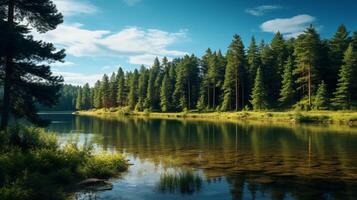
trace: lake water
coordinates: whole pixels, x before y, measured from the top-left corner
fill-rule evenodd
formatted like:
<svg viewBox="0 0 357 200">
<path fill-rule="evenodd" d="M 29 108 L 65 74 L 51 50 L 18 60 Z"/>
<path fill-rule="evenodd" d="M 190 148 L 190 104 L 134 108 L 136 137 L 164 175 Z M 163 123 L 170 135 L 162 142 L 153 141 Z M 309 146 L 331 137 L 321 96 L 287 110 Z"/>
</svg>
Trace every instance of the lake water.
<svg viewBox="0 0 357 200">
<path fill-rule="evenodd" d="M 91 144 L 98 148 L 114 152 L 124 153 L 133 165 L 119 178 L 111 180 L 114 185 L 113 190 L 94 193 L 78 193 L 78 199 L 117 199 L 121 200 L 160 199 L 215 199 L 219 200 L 230 199 L 272 199 L 276 200 L 289 199 L 357 199 L 357 129 L 348 127 L 307 126 L 297 125 L 276 125 L 253 123 L 231 123 L 176 120 L 141 119 L 126 117 L 119 117 L 115 119 L 101 119 L 93 117 L 77 116 L 64 113 L 60 114 L 46 114 L 45 117 L 52 120 L 49 130 L 57 132 L 61 140 L 76 139 L 83 144 Z"/>
</svg>

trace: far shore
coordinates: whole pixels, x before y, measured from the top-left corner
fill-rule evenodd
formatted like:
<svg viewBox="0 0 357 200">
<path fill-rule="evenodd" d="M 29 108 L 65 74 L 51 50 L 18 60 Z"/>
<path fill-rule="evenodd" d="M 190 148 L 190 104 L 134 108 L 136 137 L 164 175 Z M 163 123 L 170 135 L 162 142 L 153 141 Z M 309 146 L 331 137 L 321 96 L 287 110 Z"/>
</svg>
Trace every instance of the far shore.
<svg viewBox="0 0 357 200">
<path fill-rule="evenodd" d="M 299 123 L 332 124 L 341 125 L 357 126 L 357 112 L 353 111 L 261 111 L 257 112 L 253 111 L 225 112 L 205 112 L 201 113 L 197 112 L 169 112 L 165 113 L 161 112 L 148 112 L 126 111 L 122 108 L 111 108 L 109 109 L 96 109 L 85 111 L 77 111 L 72 114 L 79 115 L 102 117 L 107 117 L 130 116 L 142 118 L 163 119 L 194 119 L 212 121 L 257 121 L 261 122 L 284 123 L 290 123 L 294 124 Z"/>
</svg>

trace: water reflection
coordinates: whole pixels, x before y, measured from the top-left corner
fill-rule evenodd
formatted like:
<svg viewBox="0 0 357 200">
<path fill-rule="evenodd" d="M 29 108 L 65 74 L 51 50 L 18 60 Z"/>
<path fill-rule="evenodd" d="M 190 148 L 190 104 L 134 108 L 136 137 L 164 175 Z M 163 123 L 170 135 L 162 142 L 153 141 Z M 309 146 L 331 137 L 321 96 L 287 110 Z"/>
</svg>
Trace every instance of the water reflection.
<svg viewBox="0 0 357 200">
<path fill-rule="evenodd" d="M 204 180 L 198 193 L 190 197 L 200 199 L 200 194 L 203 199 L 231 199 L 357 199 L 357 145 L 357 133 L 356 129 L 337 127 L 305 126 L 280 126 L 263 124 L 208 122 L 168 120 L 155 120 L 122 118 L 112 119 L 101 119 L 89 117 L 76 117 L 68 115 L 49 116 L 54 120 L 64 122 L 52 124 L 50 129 L 62 133 L 69 133 L 73 130 L 79 130 L 81 136 L 86 143 L 94 143 L 99 145 L 103 148 L 128 153 L 132 161 L 145 160 L 157 167 L 145 172 L 151 177 L 155 175 L 154 183 L 149 184 L 154 188 L 160 181 L 160 175 L 167 170 L 174 167 L 201 169 Z M 170 198 L 182 198 L 179 196 L 170 196 Z M 157 198 L 156 193 L 151 199 Z M 215 190 L 214 194 L 208 193 Z"/>
</svg>

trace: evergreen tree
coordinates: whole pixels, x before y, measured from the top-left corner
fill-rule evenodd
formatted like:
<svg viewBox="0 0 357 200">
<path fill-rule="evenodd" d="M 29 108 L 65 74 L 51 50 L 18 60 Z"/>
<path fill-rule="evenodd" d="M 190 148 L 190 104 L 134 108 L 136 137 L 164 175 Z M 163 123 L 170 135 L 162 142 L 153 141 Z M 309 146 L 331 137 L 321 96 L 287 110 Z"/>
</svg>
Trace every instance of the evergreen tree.
<svg viewBox="0 0 357 200">
<path fill-rule="evenodd" d="M 80 98 L 81 104 L 81 109 L 87 110 L 91 108 L 91 99 L 90 88 L 88 83 L 86 83 L 83 87 L 81 91 L 82 91 L 81 94 L 81 100 Z"/>
<path fill-rule="evenodd" d="M 266 109 L 267 107 L 267 103 L 266 98 L 267 100 L 266 90 L 264 87 L 263 79 L 263 75 L 260 68 L 258 68 L 257 72 L 253 89 L 251 97 L 252 98 L 251 102 L 254 110 L 259 110 Z"/>
<path fill-rule="evenodd" d="M 293 74 L 293 70 L 295 66 L 294 60 L 291 55 L 289 57 L 285 65 L 284 70 L 283 78 L 282 83 L 282 87 L 280 91 L 280 95 L 279 102 L 284 106 L 289 106 L 293 105 L 294 101 L 295 90 L 294 85 Z"/>
<path fill-rule="evenodd" d="M 197 94 L 199 90 L 199 80 L 198 76 L 199 72 L 198 63 L 198 59 L 193 55 L 190 56 L 186 55 L 180 62 L 178 65 L 177 72 L 177 80 L 175 86 L 174 97 L 179 101 L 178 105 L 178 109 L 181 110 L 185 110 L 185 109 L 189 110 L 194 107 L 198 99 L 198 95 Z"/>
<path fill-rule="evenodd" d="M 333 37 L 329 40 L 327 40 L 327 44 L 328 52 L 324 60 L 328 60 L 328 63 L 324 64 L 329 67 L 326 70 L 326 67 L 322 70 L 324 79 L 329 86 L 330 90 L 335 90 L 337 83 L 338 79 L 339 78 L 335 75 L 338 74 L 339 70 L 343 63 L 343 59 L 345 51 L 347 50 L 348 46 L 351 41 L 351 38 L 349 37 L 349 33 L 344 25 L 340 25 L 337 30 Z"/>
<path fill-rule="evenodd" d="M 245 85 L 245 80 L 244 78 L 246 74 L 246 60 L 245 55 L 244 46 L 241 39 L 239 35 L 234 35 L 234 39 L 229 47 L 227 54 L 227 65 L 225 73 L 225 78 L 223 87 L 224 93 L 224 97 L 221 109 L 224 110 L 229 110 L 233 109 L 238 110 L 239 108 L 243 108 L 245 103 L 244 100 L 245 99 L 244 95 L 247 91 L 244 91 Z"/>
<path fill-rule="evenodd" d="M 102 97 L 102 106 L 105 108 L 110 108 L 111 104 L 110 99 L 110 94 L 109 81 L 109 77 L 105 74 L 104 74 L 102 79 L 100 88 Z"/>
<path fill-rule="evenodd" d="M 311 98 L 314 86 L 316 82 L 317 73 L 317 69 L 319 68 L 320 55 L 321 43 L 319 35 L 314 28 L 311 26 L 305 30 L 303 34 L 299 35 L 296 41 L 295 46 L 295 54 L 297 63 L 297 67 L 294 72 L 298 77 L 297 81 L 298 87 L 302 92 L 303 95 L 307 95 L 308 99 L 308 104 L 310 108 L 312 104 Z"/>
<path fill-rule="evenodd" d="M 136 68 L 131 76 L 130 80 L 130 84 L 129 86 L 130 88 L 128 96 L 128 105 L 131 110 L 133 110 L 134 109 L 136 104 L 137 104 L 138 98 L 138 85 L 139 73 L 137 69 Z"/>
<path fill-rule="evenodd" d="M 171 108 L 170 95 L 172 95 L 172 90 L 170 81 L 169 74 L 168 70 L 166 70 L 162 83 L 160 93 L 160 101 L 161 111 L 166 112 L 170 110 Z"/>
<path fill-rule="evenodd" d="M 76 110 L 82 110 L 82 89 L 80 86 L 77 91 L 76 106 Z"/>
<path fill-rule="evenodd" d="M 150 71 L 149 79 L 148 81 L 147 94 L 146 98 L 144 102 L 144 107 L 148 109 L 155 109 L 157 108 L 159 97 L 158 99 L 156 88 L 157 90 L 156 86 L 158 81 L 157 80 L 158 77 L 160 72 L 160 63 L 157 57 L 156 57 L 154 61 L 154 63 Z"/>
<path fill-rule="evenodd" d="M 328 108 L 328 104 L 329 104 L 328 100 L 326 84 L 325 84 L 323 80 L 320 85 L 319 83 L 318 89 L 314 100 L 314 108 L 317 110 L 327 110 Z"/>
<path fill-rule="evenodd" d="M 199 110 L 203 110 L 207 107 L 210 107 L 210 96 L 209 81 L 208 72 L 209 64 L 209 60 L 212 58 L 213 54 L 210 48 L 208 48 L 202 58 L 200 64 L 200 83 L 201 81 L 200 88 L 200 95 L 199 100 L 197 105 L 199 109 Z"/>
<path fill-rule="evenodd" d="M 278 31 L 275 35 L 271 43 L 271 48 L 274 56 L 275 64 L 275 70 L 280 78 L 283 74 L 284 68 L 285 63 L 288 57 L 288 53 L 284 38 L 283 39 L 283 35 Z"/>
<path fill-rule="evenodd" d="M 110 106 L 112 107 L 116 107 L 117 105 L 117 96 L 118 98 L 117 89 L 118 89 L 117 84 L 117 78 L 115 73 L 112 73 L 111 77 L 110 78 L 109 84 L 110 94 Z"/>
<path fill-rule="evenodd" d="M 253 85 L 254 83 L 256 72 L 258 68 L 261 64 L 259 49 L 256 43 L 256 41 L 254 37 L 252 37 L 247 53 L 247 59 L 249 71 L 249 85 Z"/>
<path fill-rule="evenodd" d="M 98 108 L 102 108 L 102 99 L 101 86 L 101 82 L 98 80 L 95 84 L 94 89 L 93 102 L 93 106 L 98 109 Z"/>
<path fill-rule="evenodd" d="M 351 107 L 351 100 L 353 81 L 353 75 L 357 69 L 357 54 L 355 50 L 353 49 L 352 44 L 350 44 L 344 55 L 344 61 L 339 73 L 339 77 L 336 91 L 334 93 L 334 97 L 332 100 L 332 105 L 339 109 L 350 109 Z"/>
<path fill-rule="evenodd" d="M 144 109 L 144 101 L 146 97 L 147 90 L 148 76 L 148 71 L 142 64 L 140 71 L 139 79 L 138 84 L 138 102 L 135 109 L 139 111 L 143 111 Z"/>
<path fill-rule="evenodd" d="M 63 81 L 62 77 L 54 76 L 50 69 L 49 63 L 60 61 L 65 57 L 64 50 L 57 51 L 52 44 L 34 40 L 29 34 L 32 28 L 42 33 L 55 29 L 60 24 L 63 22 L 63 18 L 51 0 L 12 0 L 4 1 L 0 1 L 0 35 L 2 43 L 0 49 L 1 57 L 0 61 L 1 69 L 1 82 L 4 88 L 2 102 L 1 129 L 5 129 L 8 125 L 10 114 L 17 118 L 23 117 L 38 125 L 45 125 L 47 121 L 41 120 L 37 113 L 37 103 L 47 106 L 51 106 L 57 103 Z"/>
<path fill-rule="evenodd" d="M 125 104 L 126 95 L 125 92 L 125 77 L 124 72 L 121 67 L 118 69 L 117 78 L 117 105 L 120 106 L 124 106 Z"/>
</svg>

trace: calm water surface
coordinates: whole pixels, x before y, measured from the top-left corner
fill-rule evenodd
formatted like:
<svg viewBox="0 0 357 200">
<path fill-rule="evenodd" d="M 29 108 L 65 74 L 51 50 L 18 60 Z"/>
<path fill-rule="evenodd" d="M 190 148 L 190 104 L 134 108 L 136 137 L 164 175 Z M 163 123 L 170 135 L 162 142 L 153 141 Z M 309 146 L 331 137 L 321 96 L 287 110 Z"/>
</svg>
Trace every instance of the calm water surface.
<svg viewBox="0 0 357 200">
<path fill-rule="evenodd" d="M 83 144 L 91 144 L 98 148 L 124 153 L 134 165 L 118 179 L 112 180 L 114 184 L 113 190 L 95 193 L 78 194 L 78 199 L 117 199 L 121 200 L 160 199 L 215 199 L 219 200 L 230 199 L 315 199 L 357 199 L 357 129 L 346 127 L 305 126 L 291 125 L 282 126 L 265 124 L 249 123 L 232 123 L 174 120 L 154 120 L 123 117 L 116 119 L 101 119 L 92 117 L 76 116 L 63 113 L 61 114 L 46 114 L 45 117 L 52 120 L 49 130 L 58 132 L 60 139 L 65 140 L 76 138 Z M 169 178 L 176 177 L 174 180 Z"/>
</svg>

